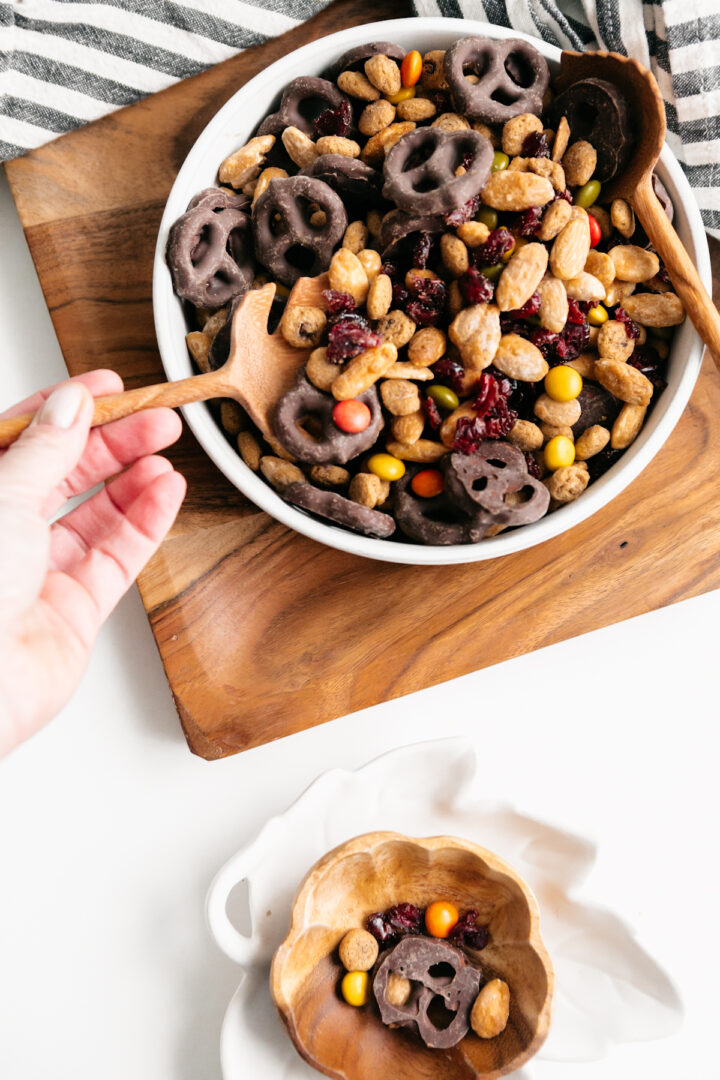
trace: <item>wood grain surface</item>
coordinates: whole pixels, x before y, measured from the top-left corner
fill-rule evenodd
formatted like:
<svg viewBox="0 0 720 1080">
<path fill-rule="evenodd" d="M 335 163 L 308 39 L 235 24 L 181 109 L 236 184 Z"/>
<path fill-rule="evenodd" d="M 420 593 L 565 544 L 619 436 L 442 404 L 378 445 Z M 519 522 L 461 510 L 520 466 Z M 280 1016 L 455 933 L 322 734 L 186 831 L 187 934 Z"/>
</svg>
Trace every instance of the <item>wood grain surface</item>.
<svg viewBox="0 0 720 1080">
<path fill-rule="evenodd" d="M 372 562 L 327 549 L 286 529 L 248 502 L 211 464 L 188 431 L 169 455 L 189 481 L 188 497 L 170 536 L 140 578 L 140 588 L 188 741 L 195 753 L 214 759 L 720 586 L 720 378 L 707 360 L 691 402 L 670 440 L 639 479 L 600 513 L 566 534 L 526 552 L 487 563 L 445 568 L 400 567 Z M 153 327 L 151 289 L 154 242 L 167 195 L 188 149 L 215 111 L 251 76 L 302 43 L 350 25 L 409 14 L 408 0 L 339 0 L 306 25 L 7 164 L 7 173 L 68 369 L 74 374 L 102 366 L 116 368 L 130 389 L 163 378 Z M 720 263 L 718 245 L 712 245 L 716 282 Z"/>
</svg>

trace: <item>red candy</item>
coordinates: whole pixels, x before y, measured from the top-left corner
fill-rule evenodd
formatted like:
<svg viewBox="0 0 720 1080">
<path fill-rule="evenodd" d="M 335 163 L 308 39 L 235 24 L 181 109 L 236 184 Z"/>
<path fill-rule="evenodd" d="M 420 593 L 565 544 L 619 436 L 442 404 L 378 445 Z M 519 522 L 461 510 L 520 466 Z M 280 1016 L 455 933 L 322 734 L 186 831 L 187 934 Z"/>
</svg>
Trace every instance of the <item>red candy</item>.
<svg viewBox="0 0 720 1080">
<path fill-rule="evenodd" d="M 436 469 L 427 469 L 419 472 L 414 476 L 411 482 L 411 486 L 414 493 L 420 497 L 425 498 L 431 498 L 441 494 L 444 487 L 444 479 L 442 473 Z"/>
<path fill-rule="evenodd" d="M 359 433 L 366 430 L 372 420 L 370 408 L 363 402 L 353 399 L 338 402 L 333 408 L 332 417 L 334 422 L 339 429 L 347 433 Z"/>
<path fill-rule="evenodd" d="M 600 225 L 595 217 L 589 213 L 588 216 L 588 220 L 590 232 L 590 246 L 595 248 L 602 238 Z"/>
</svg>

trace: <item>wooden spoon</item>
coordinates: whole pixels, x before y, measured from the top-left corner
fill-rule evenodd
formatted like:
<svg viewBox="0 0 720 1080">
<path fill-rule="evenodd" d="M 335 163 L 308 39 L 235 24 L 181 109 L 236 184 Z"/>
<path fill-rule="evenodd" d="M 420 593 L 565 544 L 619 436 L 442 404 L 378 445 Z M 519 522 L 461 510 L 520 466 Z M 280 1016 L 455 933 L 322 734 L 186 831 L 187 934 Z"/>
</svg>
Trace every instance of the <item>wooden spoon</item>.
<svg viewBox="0 0 720 1080">
<path fill-rule="evenodd" d="M 667 217 L 652 187 L 652 174 L 665 141 L 666 125 L 664 104 L 655 77 L 637 61 L 616 53 L 601 51 L 586 53 L 563 51 L 561 58 L 561 71 L 555 83 L 558 91 L 563 91 L 577 81 L 588 78 L 601 78 L 615 85 L 627 100 L 633 112 L 640 120 L 638 126 L 640 134 L 631 161 L 623 173 L 603 186 L 603 196 L 610 199 L 623 198 L 629 202 L 658 254 L 665 265 L 677 294 L 700 336 L 710 350 L 716 365 L 720 371 L 720 316 L 705 288 L 691 259 Z"/>
<path fill-rule="evenodd" d="M 229 358 L 218 370 L 172 382 L 152 385 L 97 398 L 91 427 L 96 427 L 140 411 L 158 406 L 176 407 L 193 402 L 223 397 L 237 400 L 265 437 L 272 436 L 272 414 L 277 401 L 293 384 L 297 374 L 306 361 L 311 350 L 295 348 L 287 343 L 278 328 L 272 335 L 268 334 L 267 323 L 276 288 L 273 283 L 248 292 L 234 315 Z M 330 286 L 326 274 L 315 278 L 299 278 L 288 299 L 288 305 L 322 306 L 322 291 Z M 0 448 L 10 446 L 30 424 L 35 414 L 26 414 L 0 421 Z"/>
</svg>

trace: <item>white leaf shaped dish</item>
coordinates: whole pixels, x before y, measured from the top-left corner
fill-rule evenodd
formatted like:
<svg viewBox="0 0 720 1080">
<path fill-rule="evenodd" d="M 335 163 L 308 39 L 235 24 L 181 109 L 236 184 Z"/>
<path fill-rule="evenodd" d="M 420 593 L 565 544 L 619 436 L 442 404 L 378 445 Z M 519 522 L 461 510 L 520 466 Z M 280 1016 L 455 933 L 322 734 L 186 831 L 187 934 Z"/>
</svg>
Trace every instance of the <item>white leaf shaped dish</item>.
<svg viewBox="0 0 720 1080">
<path fill-rule="evenodd" d="M 683 1016 L 679 996 L 666 974 L 636 942 L 632 932 L 618 915 L 573 896 L 595 862 L 595 847 L 591 842 L 521 813 L 506 804 L 473 799 L 472 789 L 476 768 L 474 749 L 464 739 L 451 739 L 403 747 L 380 757 L 354 772 L 334 770 L 319 777 L 285 813 L 269 821 L 254 840 L 225 864 L 210 888 L 207 903 L 208 924 L 220 948 L 243 967 L 243 977 L 227 1011 L 221 1036 L 221 1056 L 224 1080 L 244 1080 L 251 1075 L 276 1080 L 306 1080 L 318 1074 L 300 1058 L 276 1012 L 269 992 L 269 962 L 286 935 L 294 895 L 307 870 L 326 852 L 360 833 L 389 830 L 418 836 L 451 835 L 467 838 L 499 854 L 528 882 L 539 902 L 543 936 L 557 973 L 554 1017 L 549 1037 L 535 1060 L 582 1063 L 603 1058 L 613 1044 L 658 1039 L 675 1033 Z M 533 1062 L 513 1074 L 513 1080 L 533 1080 L 535 1067 Z M 251 931 L 245 935 L 237 927 L 243 920 L 229 913 L 241 906 Z"/>
</svg>

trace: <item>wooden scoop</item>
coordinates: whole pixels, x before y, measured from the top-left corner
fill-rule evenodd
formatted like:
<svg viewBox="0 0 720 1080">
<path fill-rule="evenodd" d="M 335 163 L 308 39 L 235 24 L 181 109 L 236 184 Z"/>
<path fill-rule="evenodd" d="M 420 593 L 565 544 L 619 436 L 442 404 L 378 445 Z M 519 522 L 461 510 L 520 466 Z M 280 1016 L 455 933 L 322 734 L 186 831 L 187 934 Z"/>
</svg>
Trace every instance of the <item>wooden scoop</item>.
<svg viewBox="0 0 720 1080">
<path fill-rule="evenodd" d="M 583 53 L 564 51 L 561 57 L 561 71 L 555 83 L 558 91 L 563 91 L 577 81 L 588 78 L 600 78 L 615 85 L 626 99 L 638 121 L 639 138 L 630 162 L 623 173 L 602 187 L 605 198 L 623 198 L 629 202 L 658 254 L 666 267 L 676 292 L 700 336 L 710 350 L 716 365 L 720 371 L 720 316 L 704 286 L 691 259 L 667 217 L 652 187 L 652 174 L 665 141 L 666 124 L 664 104 L 655 77 L 637 61 L 615 53 L 602 51 Z"/>
<path fill-rule="evenodd" d="M 277 401 L 293 384 L 298 371 L 305 363 L 311 350 L 295 348 L 287 343 L 278 328 L 272 335 L 268 334 L 267 323 L 276 288 L 273 283 L 248 292 L 234 315 L 229 358 L 218 370 L 172 382 L 156 384 L 97 398 L 91 427 L 96 427 L 145 409 L 161 406 L 177 407 L 188 403 L 216 398 L 231 398 L 239 402 L 265 437 L 272 434 L 272 415 Z M 322 291 L 330 286 L 326 274 L 315 278 L 300 278 L 290 293 L 288 305 L 322 306 Z M 0 421 L 0 448 L 10 446 L 30 424 L 34 414 L 26 414 Z"/>
</svg>

